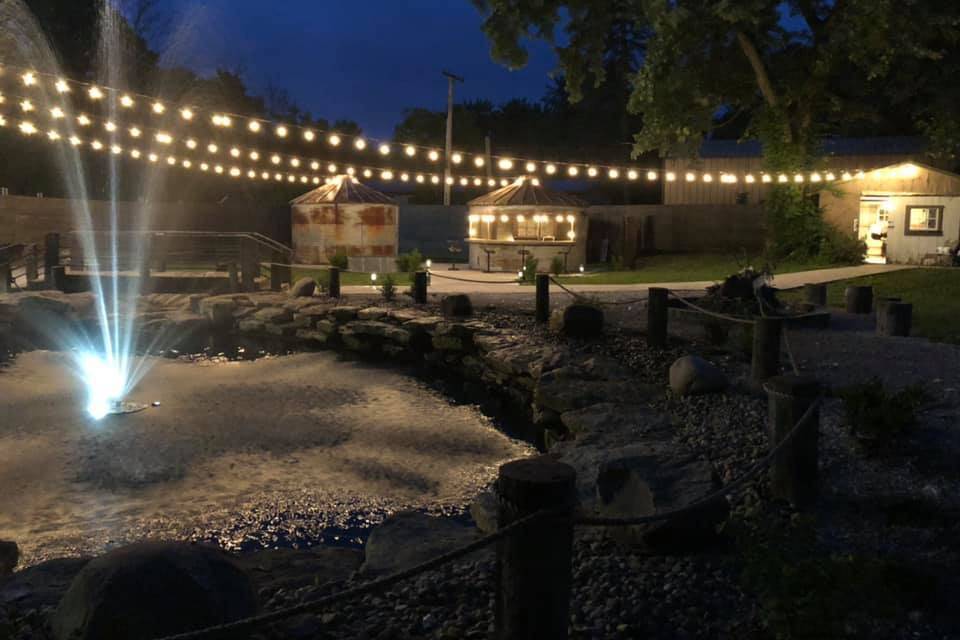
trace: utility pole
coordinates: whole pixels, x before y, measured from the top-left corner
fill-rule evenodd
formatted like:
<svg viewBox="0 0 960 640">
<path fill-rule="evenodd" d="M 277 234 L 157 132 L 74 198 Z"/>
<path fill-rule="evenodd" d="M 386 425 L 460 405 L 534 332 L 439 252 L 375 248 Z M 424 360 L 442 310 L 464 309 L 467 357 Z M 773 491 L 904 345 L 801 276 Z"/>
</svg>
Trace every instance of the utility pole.
<svg viewBox="0 0 960 640">
<path fill-rule="evenodd" d="M 441 73 L 448 79 L 447 113 L 445 149 L 445 168 L 443 190 L 443 205 L 449 206 L 450 202 L 452 167 L 451 157 L 452 153 L 453 97 L 454 89 L 454 82 L 464 82 L 465 79 L 445 70 Z"/>
<path fill-rule="evenodd" d="M 488 180 L 493 177 L 492 166 L 491 141 L 491 137 L 489 133 L 485 137 L 485 159 L 486 173 Z"/>
</svg>

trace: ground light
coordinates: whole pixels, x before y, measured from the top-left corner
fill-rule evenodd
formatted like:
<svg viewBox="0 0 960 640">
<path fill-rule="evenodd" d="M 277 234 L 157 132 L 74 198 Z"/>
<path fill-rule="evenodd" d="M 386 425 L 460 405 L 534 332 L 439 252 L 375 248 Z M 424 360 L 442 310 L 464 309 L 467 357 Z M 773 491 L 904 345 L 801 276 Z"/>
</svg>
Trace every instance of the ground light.
<svg viewBox="0 0 960 640">
<path fill-rule="evenodd" d="M 81 352 L 78 358 L 81 377 L 87 392 L 87 403 L 86 410 L 95 420 L 99 420 L 108 415 L 131 413 L 143 410 L 147 405 L 124 401 L 124 397 L 128 390 L 127 382 L 118 363 L 89 352 Z"/>
</svg>

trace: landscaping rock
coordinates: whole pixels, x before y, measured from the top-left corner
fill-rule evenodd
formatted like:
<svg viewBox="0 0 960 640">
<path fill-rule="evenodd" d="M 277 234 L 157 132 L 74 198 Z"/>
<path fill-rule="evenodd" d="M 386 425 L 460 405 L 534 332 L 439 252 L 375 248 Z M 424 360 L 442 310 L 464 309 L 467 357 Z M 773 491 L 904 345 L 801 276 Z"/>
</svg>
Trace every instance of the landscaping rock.
<svg viewBox="0 0 960 640">
<path fill-rule="evenodd" d="M 438 316 L 424 316 L 404 322 L 402 326 L 413 334 L 431 334 L 436 330 L 437 326 L 444 322 L 443 318 Z"/>
<path fill-rule="evenodd" d="M 254 319 L 265 324 L 282 324 L 287 323 L 293 320 L 293 312 L 287 309 L 280 307 L 275 307 L 271 306 L 258 310 L 253 316 Z"/>
<path fill-rule="evenodd" d="M 365 548 L 365 560 L 360 572 L 369 575 L 386 574 L 408 568 L 474 541 L 480 536 L 476 528 L 451 519 L 430 516 L 416 512 L 405 512 L 390 517 L 372 529 Z"/>
<path fill-rule="evenodd" d="M 358 311 L 357 316 L 361 320 L 384 320 L 388 315 L 390 309 L 379 307 L 368 307 Z"/>
<path fill-rule="evenodd" d="M 235 313 L 237 306 L 235 302 L 231 299 L 220 299 L 207 304 L 205 300 L 201 307 L 215 329 L 224 330 L 232 329 L 235 321 Z"/>
<path fill-rule="evenodd" d="M 671 436 L 670 426 L 663 417 L 646 405 L 617 402 L 603 402 L 579 409 L 561 413 L 560 420 L 569 433 L 573 435 L 584 445 L 594 441 L 601 441 L 613 447 L 622 446 L 641 439 L 669 441 Z"/>
<path fill-rule="evenodd" d="M 471 504 L 469 508 L 469 512 L 480 532 L 486 535 L 496 531 L 498 527 L 498 520 L 499 502 L 493 491 L 482 491 Z"/>
<path fill-rule="evenodd" d="M 603 402 L 613 402 L 627 398 L 633 399 L 638 402 L 645 398 L 653 397 L 658 391 L 656 387 L 627 380 L 597 380 L 585 378 L 579 369 L 569 366 L 565 366 L 543 373 L 537 382 L 534 394 L 535 405 L 561 413 Z"/>
<path fill-rule="evenodd" d="M 441 301 L 441 311 L 445 317 L 466 317 L 473 315 L 473 309 L 471 299 L 465 294 L 455 294 L 446 296 Z"/>
<path fill-rule="evenodd" d="M 310 277 L 302 277 L 295 282 L 289 289 L 289 295 L 292 297 L 312 297 L 317 287 L 316 281 Z"/>
<path fill-rule="evenodd" d="M 356 319 L 360 308 L 355 306 L 339 306 L 331 308 L 330 315 L 339 323 L 345 323 Z"/>
<path fill-rule="evenodd" d="M 671 366 L 669 372 L 669 381 L 671 389 L 674 393 L 681 396 L 720 392 L 726 389 L 729 384 L 727 377 L 720 369 L 708 361 L 695 355 L 688 355 L 677 359 Z"/>
<path fill-rule="evenodd" d="M 19 560 L 19 547 L 14 541 L 0 541 L 0 577 L 6 576 L 12 573 Z"/>
<path fill-rule="evenodd" d="M 363 560 L 363 552 L 357 549 L 328 547 L 318 547 L 310 550 L 278 549 L 270 549 L 240 556 L 234 560 L 250 577 L 257 592 L 275 592 L 281 589 L 289 591 L 312 585 L 319 585 L 347 580 L 358 570 Z"/>
<path fill-rule="evenodd" d="M 76 577 L 51 618 L 54 637 L 60 640 L 127 640 L 131 638 L 155 638 L 224 623 L 253 615 L 257 608 L 256 595 L 248 575 L 237 566 L 228 555 L 215 548 L 178 543 L 146 542 L 118 548 L 87 563 Z"/>
<path fill-rule="evenodd" d="M 238 329 L 244 333 L 261 333 L 265 331 L 265 323 L 254 318 L 248 318 L 238 321 Z"/>
<path fill-rule="evenodd" d="M 316 325 L 318 321 L 328 317 L 330 309 L 324 306 L 314 304 L 297 310 L 294 314 L 294 318 L 298 320 L 303 318 L 307 319 L 308 325 L 312 327 Z"/>
<path fill-rule="evenodd" d="M 602 336 L 604 320 L 604 313 L 599 307 L 586 304 L 575 303 L 568 306 L 560 313 L 554 314 L 551 318 L 551 329 L 568 337 L 584 339 L 598 338 Z"/>
<path fill-rule="evenodd" d="M 6 578 L 0 585 L 0 609 L 6 606 L 25 611 L 47 607 L 53 607 L 57 605 L 80 570 L 89 562 L 90 558 L 82 557 L 80 558 L 60 558 L 46 561 L 23 569 Z"/>
</svg>

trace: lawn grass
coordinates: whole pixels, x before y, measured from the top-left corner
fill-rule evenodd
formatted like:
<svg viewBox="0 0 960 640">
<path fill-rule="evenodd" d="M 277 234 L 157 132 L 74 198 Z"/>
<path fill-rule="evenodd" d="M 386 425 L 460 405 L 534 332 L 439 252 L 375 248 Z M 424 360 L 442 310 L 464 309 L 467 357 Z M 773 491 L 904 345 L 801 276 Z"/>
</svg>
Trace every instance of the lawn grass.
<svg viewBox="0 0 960 640">
<path fill-rule="evenodd" d="M 873 285 L 875 299 L 879 297 L 900 297 L 906 302 L 913 303 L 912 335 L 927 337 L 932 340 L 960 344 L 960 268 L 920 268 L 880 274 L 831 283 L 827 286 L 828 306 L 844 308 L 844 290 L 849 285 Z M 800 300 L 800 289 L 783 292 L 781 297 L 786 300 Z"/>
<path fill-rule="evenodd" d="M 646 257 L 641 259 L 642 263 L 639 269 L 618 271 L 598 270 L 606 266 L 598 264 L 596 272 L 591 266 L 583 276 L 564 276 L 560 278 L 561 282 L 573 284 L 632 284 L 661 282 L 718 281 L 742 269 L 744 265 L 736 257 L 729 254 L 706 254 L 665 254 Z M 809 263 L 787 262 L 774 265 L 774 273 L 786 273 L 829 267 L 839 265 L 813 265 Z M 758 260 L 752 266 L 760 268 L 764 265 Z"/>
<path fill-rule="evenodd" d="M 329 277 L 327 267 L 323 266 L 319 266 L 314 268 L 298 266 L 293 268 L 291 278 L 293 282 L 302 277 L 312 277 L 325 286 L 329 281 Z M 340 280 L 341 286 L 364 285 L 371 285 L 370 273 L 352 272 L 340 272 Z M 392 274 L 378 274 L 378 284 L 387 275 L 392 276 L 395 285 L 399 286 L 403 286 L 411 284 L 411 278 L 409 273 L 394 273 Z"/>
</svg>

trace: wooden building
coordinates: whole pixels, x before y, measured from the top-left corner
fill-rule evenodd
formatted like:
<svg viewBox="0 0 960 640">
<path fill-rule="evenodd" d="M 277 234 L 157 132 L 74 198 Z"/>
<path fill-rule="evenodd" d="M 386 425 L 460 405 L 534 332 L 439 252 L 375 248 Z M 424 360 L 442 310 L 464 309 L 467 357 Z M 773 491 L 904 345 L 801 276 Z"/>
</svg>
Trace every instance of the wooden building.
<svg viewBox="0 0 960 640">
<path fill-rule="evenodd" d="M 587 230 L 587 219 L 584 213 L 587 203 L 579 198 L 567 194 L 546 189 L 534 178 L 520 178 L 509 185 L 469 201 L 468 226 L 469 266 L 487 271 L 520 271 L 530 256 L 538 260 L 538 271 L 547 272 L 556 258 L 563 260 L 567 270 L 577 269 L 586 260 L 585 249 Z"/>
<path fill-rule="evenodd" d="M 295 261 L 304 264 L 328 264 L 331 257 L 339 252 L 348 255 L 351 269 L 384 272 L 396 271 L 395 261 L 398 249 L 398 206 L 390 197 L 361 183 L 354 176 L 340 175 L 330 179 L 327 183 L 291 201 L 291 234 Z"/>
<path fill-rule="evenodd" d="M 823 189 L 819 194 L 819 201 L 825 219 L 836 227 L 865 241 L 868 249 L 867 261 L 877 263 L 948 264 L 960 243 L 960 175 L 913 162 L 893 164 L 857 174 Z"/>
</svg>

